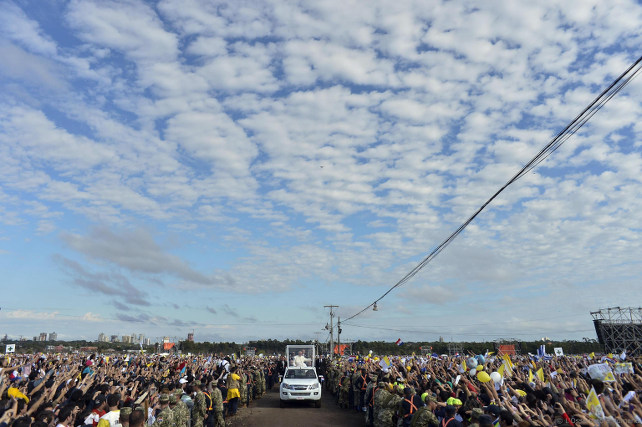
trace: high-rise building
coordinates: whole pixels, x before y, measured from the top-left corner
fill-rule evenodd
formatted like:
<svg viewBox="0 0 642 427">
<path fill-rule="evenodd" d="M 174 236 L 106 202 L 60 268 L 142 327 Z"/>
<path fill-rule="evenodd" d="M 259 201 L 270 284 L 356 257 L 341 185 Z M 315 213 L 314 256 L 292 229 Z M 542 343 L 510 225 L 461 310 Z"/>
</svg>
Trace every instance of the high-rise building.
<svg viewBox="0 0 642 427">
<path fill-rule="evenodd" d="M 149 338 L 145 338 L 144 341 L 144 345 L 151 345 L 151 339 Z"/>
<path fill-rule="evenodd" d="M 122 342 L 125 343 L 131 343 L 131 336 L 127 335 L 123 335 L 122 338 Z"/>
<path fill-rule="evenodd" d="M 53 332 L 49 334 L 49 341 L 57 341 L 57 333 L 55 332 Z"/>
<path fill-rule="evenodd" d="M 190 333 L 188 333 L 187 340 L 187 341 L 192 342 L 194 342 L 194 333 L 192 332 Z"/>
<path fill-rule="evenodd" d="M 47 333 L 43 332 L 39 334 L 39 336 L 38 341 L 46 341 L 47 339 Z"/>
<path fill-rule="evenodd" d="M 104 333 L 101 332 L 98 336 L 98 341 L 101 342 L 107 342 L 109 341 L 107 337 Z"/>
<path fill-rule="evenodd" d="M 144 336 L 143 334 L 139 334 L 138 337 L 138 343 L 144 343 Z"/>
<path fill-rule="evenodd" d="M 119 339 L 118 335 L 111 335 L 110 340 L 110 342 L 115 343 L 119 342 Z"/>
</svg>

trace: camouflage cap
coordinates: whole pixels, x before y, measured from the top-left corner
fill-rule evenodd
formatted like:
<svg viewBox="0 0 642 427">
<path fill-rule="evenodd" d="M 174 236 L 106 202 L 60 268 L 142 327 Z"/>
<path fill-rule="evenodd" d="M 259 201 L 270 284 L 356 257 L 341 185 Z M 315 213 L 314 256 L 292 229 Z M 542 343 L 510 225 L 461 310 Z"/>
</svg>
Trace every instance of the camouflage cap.
<svg viewBox="0 0 642 427">
<path fill-rule="evenodd" d="M 120 418 L 127 417 L 131 414 L 133 408 L 126 406 L 120 409 Z"/>
<path fill-rule="evenodd" d="M 196 386 L 200 387 L 202 384 L 200 380 L 197 380 L 193 382 L 193 385 Z"/>
<path fill-rule="evenodd" d="M 425 397 L 424 401 L 427 403 L 429 402 L 433 402 L 437 403 L 437 398 L 432 394 L 428 393 Z"/>
<path fill-rule="evenodd" d="M 169 403 L 171 404 L 175 404 L 177 403 L 177 399 L 175 394 L 170 394 L 169 397 Z"/>
<path fill-rule="evenodd" d="M 169 395 L 165 393 L 162 393 L 159 398 L 159 402 L 162 403 L 168 403 L 169 401 Z"/>
<path fill-rule="evenodd" d="M 471 419 L 477 420 L 482 414 L 483 416 L 483 410 L 480 408 L 473 408 L 471 412 Z"/>
</svg>

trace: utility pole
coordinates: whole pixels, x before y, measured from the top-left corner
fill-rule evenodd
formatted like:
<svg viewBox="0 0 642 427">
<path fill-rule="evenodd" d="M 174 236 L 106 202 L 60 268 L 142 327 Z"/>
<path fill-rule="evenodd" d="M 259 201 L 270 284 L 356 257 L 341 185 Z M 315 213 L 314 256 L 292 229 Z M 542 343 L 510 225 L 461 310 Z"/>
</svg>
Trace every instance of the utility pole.
<svg viewBox="0 0 642 427">
<path fill-rule="evenodd" d="M 327 305 L 323 307 L 326 308 L 330 308 L 330 348 L 331 358 L 333 358 L 334 346 L 333 323 L 333 318 L 334 314 L 332 309 L 337 308 L 340 306 L 331 305 Z M 326 327 L 327 329 L 327 324 Z"/>
<path fill-rule="evenodd" d="M 341 346 L 340 337 L 341 331 L 342 333 L 341 326 L 340 317 L 338 317 L 338 328 L 337 333 L 338 343 L 338 347 L 339 357 L 341 354 Z"/>
</svg>

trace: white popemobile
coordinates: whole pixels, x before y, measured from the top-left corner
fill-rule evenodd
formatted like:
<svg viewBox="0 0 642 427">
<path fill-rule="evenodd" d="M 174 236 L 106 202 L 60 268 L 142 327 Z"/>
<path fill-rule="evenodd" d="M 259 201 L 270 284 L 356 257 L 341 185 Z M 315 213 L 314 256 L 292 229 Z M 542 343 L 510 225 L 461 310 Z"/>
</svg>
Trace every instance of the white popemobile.
<svg viewBox="0 0 642 427">
<path fill-rule="evenodd" d="M 315 349 L 313 345 L 286 345 L 287 367 L 280 388 L 280 406 L 284 408 L 287 401 L 299 401 L 310 400 L 314 402 L 318 409 L 321 405 L 321 385 L 314 365 L 315 355 Z"/>
</svg>

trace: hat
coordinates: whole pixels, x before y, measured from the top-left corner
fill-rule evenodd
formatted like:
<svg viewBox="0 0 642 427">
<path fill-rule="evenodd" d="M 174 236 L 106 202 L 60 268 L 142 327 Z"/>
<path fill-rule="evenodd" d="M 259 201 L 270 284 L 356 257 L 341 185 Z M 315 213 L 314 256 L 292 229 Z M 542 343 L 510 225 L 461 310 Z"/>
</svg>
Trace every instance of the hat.
<svg viewBox="0 0 642 427">
<path fill-rule="evenodd" d="M 433 395 L 429 393 L 425 393 L 424 392 L 425 396 L 423 400 L 427 403 L 429 402 L 433 402 L 437 403 L 438 402 L 436 397 Z"/>
<path fill-rule="evenodd" d="M 483 408 L 485 412 L 491 413 L 496 416 L 499 416 L 501 409 L 499 406 L 492 404 Z"/>
<path fill-rule="evenodd" d="M 200 387 L 202 384 L 200 380 L 197 380 L 193 382 L 193 385 L 196 386 Z"/>
<path fill-rule="evenodd" d="M 163 392 L 160 396 L 159 401 L 161 403 L 167 403 L 169 402 L 169 398 L 168 394 L 164 393 Z"/>
<path fill-rule="evenodd" d="M 175 404 L 177 403 L 177 399 L 175 394 L 170 394 L 169 397 L 169 403 L 171 404 Z"/>
<path fill-rule="evenodd" d="M 476 420 L 480 418 L 483 414 L 483 413 L 482 409 L 478 408 L 473 408 L 471 412 L 471 418 L 472 420 Z"/>
<path fill-rule="evenodd" d="M 449 397 L 447 401 L 447 405 L 460 406 L 462 405 L 462 401 L 459 399 L 453 397 Z"/>
<path fill-rule="evenodd" d="M 130 407 L 126 406 L 120 409 L 120 416 L 121 418 L 126 417 L 130 415 L 132 411 L 132 408 Z"/>
</svg>

